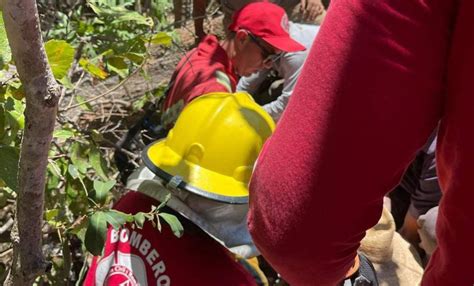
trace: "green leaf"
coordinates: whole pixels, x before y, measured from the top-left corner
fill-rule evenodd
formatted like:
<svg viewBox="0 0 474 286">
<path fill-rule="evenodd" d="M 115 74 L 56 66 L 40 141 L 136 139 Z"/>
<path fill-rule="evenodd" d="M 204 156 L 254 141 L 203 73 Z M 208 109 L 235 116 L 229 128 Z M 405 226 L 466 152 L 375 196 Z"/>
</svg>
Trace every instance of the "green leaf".
<svg viewBox="0 0 474 286">
<path fill-rule="evenodd" d="M 61 129 L 59 130 L 55 130 L 53 133 L 53 137 L 55 138 L 64 139 L 68 139 L 74 137 L 75 134 L 73 130 L 69 129 Z"/>
<path fill-rule="evenodd" d="M 75 179 L 79 178 L 79 173 L 75 165 L 70 164 L 69 166 L 68 164 L 68 172 L 74 180 Z"/>
<path fill-rule="evenodd" d="M 86 223 L 86 225 L 81 228 L 78 229 L 76 234 L 79 239 L 80 239 L 83 244 L 82 247 L 82 249 L 85 253 L 86 248 L 85 247 L 85 236 L 87 229 L 88 224 L 88 220 L 84 220 Z"/>
<path fill-rule="evenodd" d="M 125 57 L 121 56 L 112 56 L 108 58 L 107 61 L 108 64 L 113 66 L 118 69 L 127 69 L 128 67 L 127 63 L 125 61 Z"/>
<path fill-rule="evenodd" d="M 73 200 L 74 200 L 78 197 L 79 193 L 79 192 L 82 188 L 79 181 L 77 184 L 78 180 L 74 178 L 69 174 L 69 176 L 72 178 L 67 177 L 66 184 L 66 189 L 65 189 L 67 196 Z M 69 169 L 68 167 L 68 171 L 69 173 Z"/>
<path fill-rule="evenodd" d="M 134 218 L 135 223 L 139 229 L 142 229 L 146 218 L 145 215 L 146 214 L 142 212 L 138 212 L 133 216 Z"/>
<path fill-rule="evenodd" d="M 77 95 L 76 94 L 75 99 L 76 101 L 82 109 L 88 111 L 92 111 L 92 107 L 88 101 L 87 103 L 83 96 Z"/>
<path fill-rule="evenodd" d="M 67 73 L 72 64 L 74 60 L 74 48 L 70 44 L 63 40 L 51 40 L 45 43 L 45 49 L 48 59 L 50 65 L 54 76 L 56 79 L 60 79 L 67 75 Z"/>
<path fill-rule="evenodd" d="M 59 209 L 50 209 L 52 210 L 47 210 L 45 213 L 45 219 L 47 222 L 47 223 L 56 228 L 61 226 L 62 224 L 62 222 L 56 218 L 60 215 Z"/>
<path fill-rule="evenodd" d="M 93 4 L 94 1 L 88 1 L 88 4 L 89 6 L 93 11 L 95 13 L 99 16 L 101 16 L 103 14 L 103 10 L 98 6 Z"/>
<path fill-rule="evenodd" d="M 7 115 L 9 115 L 11 120 L 10 124 L 14 123 L 15 125 L 16 123 L 19 129 L 23 129 L 25 124 L 24 111 L 25 105 L 21 102 L 18 100 L 14 100 L 14 109 L 7 112 Z"/>
<path fill-rule="evenodd" d="M 57 171 L 60 171 L 58 167 L 54 161 L 50 161 L 47 168 L 49 173 L 47 177 L 46 189 L 47 191 L 46 195 L 49 195 L 54 193 L 58 186 L 60 182 L 61 174 Z M 46 202 L 49 203 L 50 201 Z"/>
<path fill-rule="evenodd" d="M 17 89 L 21 87 L 22 85 L 22 83 L 19 78 L 14 78 L 14 79 L 9 81 L 8 84 L 10 86 Z"/>
<path fill-rule="evenodd" d="M 18 78 L 14 78 L 14 79 L 8 81 L 8 83 L 6 86 L 5 93 L 5 97 L 12 97 L 15 99 L 20 100 L 24 98 L 25 94 L 23 86 L 21 82 Z"/>
<path fill-rule="evenodd" d="M 53 219 L 59 215 L 59 209 L 50 209 L 52 210 L 47 210 L 45 213 L 45 219 L 48 221 Z"/>
<path fill-rule="evenodd" d="M 127 222 L 133 221 L 133 216 L 128 214 L 123 213 L 115 210 L 112 210 L 104 212 L 105 217 L 107 221 L 114 229 L 118 229 L 124 225 Z"/>
<path fill-rule="evenodd" d="M 19 101 L 25 97 L 25 93 L 24 89 L 22 85 L 21 85 L 17 88 L 10 86 L 7 87 L 7 95 L 11 95 L 14 98 Z"/>
<path fill-rule="evenodd" d="M 114 24 L 119 24 L 124 22 L 131 23 L 129 22 L 134 22 L 138 25 L 142 25 L 151 27 L 153 26 L 153 22 L 152 18 L 143 16 L 137 12 L 133 11 L 131 11 L 125 13 L 117 18 L 111 23 Z"/>
<path fill-rule="evenodd" d="M 79 63 L 82 68 L 91 75 L 100 79 L 104 79 L 109 75 L 103 69 L 96 65 L 90 62 L 89 60 L 83 58 L 81 59 L 80 59 Z"/>
<path fill-rule="evenodd" d="M 135 11 L 131 11 L 125 7 L 131 5 L 131 2 L 125 3 L 122 5 L 118 5 L 115 3 L 104 3 L 100 1 L 88 1 L 88 4 L 93 11 L 106 22 L 111 21 L 110 24 L 117 25 L 125 23 L 129 25 L 134 24 L 144 26 L 152 27 L 154 23 L 151 17 L 146 17 Z"/>
<path fill-rule="evenodd" d="M 144 54 L 138 53 L 129 52 L 122 55 L 124 56 L 128 59 L 136 64 L 141 64 L 143 62 L 144 58 Z"/>
<path fill-rule="evenodd" d="M 94 30 L 94 26 L 88 22 L 80 20 L 78 20 L 78 26 L 76 31 L 78 35 L 83 36 L 87 33 L 92 33 Z"/>
<path fill-rule="evenodd" d="M 11 189 L 16 192 L 18 185 L 17 178 L 19 155 L 19 150 L 16 148 L 8 146 L 0 146 L 0 177 L 6 184 Z"/>
<path fill-rule="evenodd" d="M 6 131 L 0 139 L 1 139 L 0 144 L 9 145 L 16 139 L 19 134 L 20 126 L 21 125 L 23 121 L 21 116 L 17 122 L 17 119 L 11 113 L 12 111 L 8 112 L 8 110 L 5 114 L 6 122 L 6 126 L 8 126 L 9 127 L 4 130 Z M 8 99 L 14 101 L 12 100 L 14 99 L 10 98 Z M 4 106 L 7 107 L 7 105 Z"/>
<path fill-rule="evenodd" d="M 100 204 L 104 204 L 106 201 L 108 193 L 114 186 L 116 184 L 116 180 L 110 180 L 106 182 L 98 181 L 100 180 L 95 180 L 93 183 L 94 191 L 90 192 L 91 197 L 96 203 Z"/>
<path fill-rule="evenodd" d="M 133 110 L 137 111 L 138 110 L 142 109 L 147 102 L 149 102 L 149 100 L 148 95 L 147 97 L 145 93 L 145 96 L 143 96 L 139 98 L 138 99 L 133 101 L 132 104 Z"/>
<path fill-rule="evenodd" d="M 72 83 L 70 78 L 66 76 L 62 77 L 64 78 L 58 79 L 58 80 L 64 87 L 70 90 L 74 89 L 74 85 Z"/>
<path fill-rule="evenodd" d="M 101 153 L 99 149 L 94 146 L 92 146 L 89 153 L 89 162 L 90 164 L 99 176 L 103 179 L 107 179 L 106 171 L 106 162 Z"/>
<path fill-rule="evenodd" d="M 11 60 L 11 52 L 10 47 L 8 41 L 7 35 L 5 30 L 2 11 L 0 11 L 0 69 L 7 63 Z"/>
<path fill-rule="evenodd" d="M 101 255 L 102 250 L 106 239 L 107 231 L 107 223 L 106 216 L 104 212 L 98 211 L 89 217 L 89 223 L 85 235 L 85 241 L 84 239 L 86 249 L 91 253 L 96 256 Z"/>
<path fill-rule="evenodd" d="M 89 149 L 88 146 L 85 146 L 77 142 L 74 142 L 71 147 L 70 156 L 72 162 L 80 173 L 85 174 L 87 171 L 88 167 L 90 167 L 87 158 L 88 153 Z"/>
<path fill-rule="evenodd" d="M 101 142 L 104 138 L 102 134 L 103 133 L 101 133 L 95 129 L 94 128 L 91 132 L 91 136 L 93 140 L 97 143 Z"/>
<path fill-rule="evenodd" d="M 113 49 L 108 49 L 98 55 L 97 57 L 104 58 L 102 57 L 111 56 L 115 54 L 115 53 Z"/>
<path fill-rule="evenodd" d="M 125 57 L 117 56 L 112 56 L 114 57 L 109 57 L 107 61 L 107 66 L 110 71 L 117 73 L 120 77 L 125 78 L 128 74 L 128 66 L 126 62 L 125 61 Z"/>
<path fill-rule="evenodd" d="M 171 214 L 165 213 L 159 213 L 158 215 L 166 221 L 169 226 L 170 226 L 172 231 L 177 238 L 181 237 L 184 231 L 184 229 L 177 217 Z"/>
<path fill-rule="evenodd" d="M 168 33 L 164 32 L 159 32 L 153 36 L 150 43 L 159 45 L 170 46 L 172 43 L 172 38 Z"/>
<path fill-rule="evenodd" d="M 57 162 L 52 160 L 49 160 L 48 167 L 47 167 L 49 171 L 53 174 L 52 175 L 57 177 L 61 176 L 61 170 Z"/>
<path fill-rule="evenodd" d="M 8 97 L 5 102 L 4 107 L 5 108 L 4 113 L 6 121 L 5 122 L 5 127 L 9 126 L 9 132 L 12 140 L 17 137 L 17 131 L 24 128 L 24 113 L 25 105 L 23 101 L 16 100 L 12 97 Z M 10 145 L 5 141 L 10 141 L 2 137 L 2 142 L 6 145 Z"/>
</svg>

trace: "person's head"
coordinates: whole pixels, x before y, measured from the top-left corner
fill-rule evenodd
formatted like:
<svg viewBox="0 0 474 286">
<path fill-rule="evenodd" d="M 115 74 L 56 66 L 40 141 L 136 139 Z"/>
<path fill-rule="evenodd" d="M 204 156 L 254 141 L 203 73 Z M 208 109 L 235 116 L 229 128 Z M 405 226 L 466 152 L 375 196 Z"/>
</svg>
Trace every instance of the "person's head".
<svg viewBox="0 0 474 286">
<path fill-rule="evenodd" d="M 246 216 L 248 209 L 248 184 L 257 157 L 266 140 L 270 137 L 275 127 L 273 120 L 247 93 L 210 93 L 193 100 L 182 111 L 175 125 L 166 138 L 149 145 L 143 153 L 144 164 L 159 177 L 165 187 L 173 193 L 175 199 L 168 202 L 168 206 L 179 212 L 229 247 L 241 245 L 250 245 L 251 241 L 246 224 Z"/>
<path fill-rule="evenodd" d="M 263 108 L 256 103 L 248 93 L 229 93 L 217 92 L 200 96 L 189 103 L 180 114 L 173 128 L 169 132 L 166 138 L 149 145 L 143 153 L 143 159 L 147 167 L 166 181 L 172 183 L 172 179 L 180 177 L 180 181 L 174 182 L 180 188 L 213 200 L 235 204 L 248 204 L 248 185 L 255 161 L 266 139 L 270 137 L 275 126 L 273 121 Z"/>
<path fill-rule="evenodd" d="M 291 38 L 288 31 L 288 18 L 284 9 L 272 3 L 266 2 L 251 3 L 234 13 L 232 22 L 228 28 L 232 32 L 232 37 L 234 52 L 231 58 L 237 73 L 241 76 L 247 76 L 262 69 L 271 67 L 273 61 L 283 52 L 292 52 L 301 51 L 306 48 Z"/>
</svg>

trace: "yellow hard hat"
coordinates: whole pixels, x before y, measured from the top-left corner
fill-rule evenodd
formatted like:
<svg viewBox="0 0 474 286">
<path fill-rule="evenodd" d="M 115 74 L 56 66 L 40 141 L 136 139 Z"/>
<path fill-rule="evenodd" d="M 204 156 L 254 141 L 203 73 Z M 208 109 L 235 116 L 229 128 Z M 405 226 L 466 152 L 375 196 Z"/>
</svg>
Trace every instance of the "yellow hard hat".
<svg viewBox="0 0 474 286">
<path fill-rule="evenodd" d="M 184 108 L 175 125 L 170 131 L 165 139 L 150 144 L 143 152 L 142 157 L 146 166 L 167 183 L 168 187 L 183 189 L 210 199 L 228 203 L 243 204 L 248 202 L 248 184 L 255 161 L 265 141 L 273 132 L 275 125 L 270 116 L 246 93 L 210 93 L 194 100 Z"/>
</svg>

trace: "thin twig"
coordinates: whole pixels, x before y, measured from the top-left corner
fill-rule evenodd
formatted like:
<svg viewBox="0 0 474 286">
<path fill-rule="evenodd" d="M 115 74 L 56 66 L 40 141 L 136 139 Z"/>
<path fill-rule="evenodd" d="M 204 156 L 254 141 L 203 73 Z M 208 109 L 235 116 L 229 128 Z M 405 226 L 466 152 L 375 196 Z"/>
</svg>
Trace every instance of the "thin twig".
<svg viewBox="0 0 474 286">
<path fill-rule="evenodd" d="M 107 95 L 116 90 L 125 84 L 128 80 L 139 72 L 144 66 L 146 62 L 147 58 L 145 57 L 141 65 L 122 81 L 118 84 L 105 92 L 94 97 L 84 101 L 84 102 L 73 105 L 65 109 L 61 110 L 62 111 L 66 111 L 70 109 L 78 107 L 86 103 L 88 103 L 96 100 Z"/>
<path fill-rule="evenodd" d="M 13 253 L 13 248 L 10 248 L 0 253 L 0 259 L 2 259 L 7 256 L 11 255 L 12 251 Z"/>
<path fill-rule="evenodd" d="M 101 119 L 101 123 L 104 123 L 105 119 L 105 114 L 104 105 L 102 102 L 100 105 L 101 115 L 102 113 Z"/>
<path fill-rule="evenodd" d="M 108 121 L 109 121 L 113 113 L 115 106 L 115 104 L 112 100 L 112 108 L 111 106 L 109 113 L 108 111 L 108 115 L 107 115 L 105 120 Z"/>
<path fill-rule="evenodd" d="M 14 222 L 15 221 L 11 218 L 9 218 L 9 220 L 1 227 L 0 228 L 0 234 L 2 234 L 9 230 L 12 226 Z"/>
<path fill-rule="evenodd" d="M 119 104 L 127 106 L 127 107 L 131 105 L 131 102 L 119 99 L 114 99 L 113 98 L 112 103 L 117 104 Z M 140 97 L 142 96 L 141 94 Z M 133 99 L 132 97 L 131 99 Z"/>
<path fill-rule="evenodd" d="M 78 80 L 75 84 L 72 90 L 71 91 L 71 97 L 67 108 L 71 108 L 69 107 L 71 106 L 74 99 L 74 92 L 78 87 L 80 83 L 81 85 L 84 75 L 85 75 L 85 71 L 83 70 L 81 73 L 81 74 Z"/>
<path fill-rule="evenodd" d="M 106 139 L 102 139 L 101 143 L 102 142 L 103 142 L 109 145 L 117 150 L 122 152 L 126 154 L 134 159 L 136 159 L 140 157 L 139 155 L 134 154 L 134 153 L 129 151 L 126 149 L 122 148 L 113 142 L 110 141 Z"/>
</svg>

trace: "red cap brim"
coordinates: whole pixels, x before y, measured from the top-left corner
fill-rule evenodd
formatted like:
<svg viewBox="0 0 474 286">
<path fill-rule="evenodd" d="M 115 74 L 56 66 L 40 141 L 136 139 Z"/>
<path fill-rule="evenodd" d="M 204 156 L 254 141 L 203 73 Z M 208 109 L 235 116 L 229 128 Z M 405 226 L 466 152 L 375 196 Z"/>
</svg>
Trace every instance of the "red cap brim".
<svg viewBox="0 0 474 286">
<path fill-rule="evenodd" d="M 281 51 L 286 52 L 294 52 L 303 51 L 307 49 L 302 45 L 296 41 L 289 37 L 262 37 L 262 41 L 263 40 L 273 47 Z"/>
</svg>

